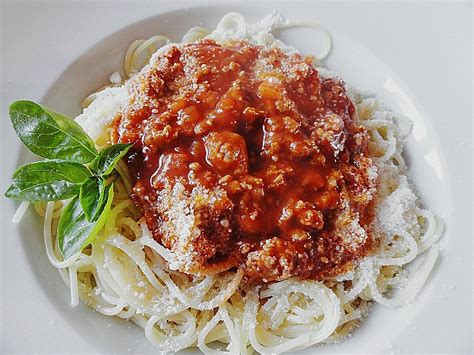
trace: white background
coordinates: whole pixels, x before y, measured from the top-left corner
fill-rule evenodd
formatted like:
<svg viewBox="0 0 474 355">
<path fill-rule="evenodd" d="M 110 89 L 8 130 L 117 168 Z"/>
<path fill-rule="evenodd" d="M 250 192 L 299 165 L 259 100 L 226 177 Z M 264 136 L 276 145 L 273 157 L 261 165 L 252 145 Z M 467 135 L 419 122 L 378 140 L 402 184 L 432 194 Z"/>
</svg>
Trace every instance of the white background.
<svg viewBox="0 0 474 355">
<path fill-rule="evenodd" d="M 431 287 L 433 294 L 425 297 L 425 307 L 417 314 L 418 326 L 408 327 L 393 346 L 388 346 L 383 351 L 406 352 L 447 352 L 468 353 L 472 347 L 472 108 L 472 5 L 468 2 L 386 2 L 372 3 L 358 2 L 294 2 L 289 5 L 277 2 L 266 3 L 269 10 L 277 6 L 283 14 L 298 11 L 314 13 L 315 18 L 358 40 L 364 46 L 370 49 L 402 79 L 425 114 L 439 137 L 440 148 L 446 160 L 453 205 L 449 239 L 450 260 L 443 259 L 436 276 L 445 281 Z M 39 101 L 51 85 L 69 64 L 97 42 L 118 30 L 141 19 L 161 12 L 188 6 L 195 6 L 200 2 L 62 2 L 1 2 L 1 95 L 0 130 L 1 178 L 0 191 L 5 191 L 11 174 L 18 162 L 20 147 L 10 125 L 7 112 L 8 104 L 17 99 L 26 98 Z M 36 238 L 35 233 L 19 235 L 17 227 L 9 222 L 16 204 L 1 197 L 0 224 L 3 232 L 0 239 L 1 257 L 1 327 L 0 352 L 64 352 L 135 351 L 137 344 L 124 344 L 117 340 L 121 348 L 104 348 L 105 342 L 88 340 L 76 330 L 73 318 L 85 309 L 71 310 L 71 318 L 64 317 L 58 307 L 67 305 L 67 292 L 62 292 L 63 298 L 56 300 L 44 291 L 44 280 L 39 280 L 32 271 L 36 261 L 28 260 L 20 238 Z M 98 337 L 110 338 L 116 334 L 113 326 L 104 329 Z M 144 339 L 137 330 L 137 343 Z"/>
</svg>

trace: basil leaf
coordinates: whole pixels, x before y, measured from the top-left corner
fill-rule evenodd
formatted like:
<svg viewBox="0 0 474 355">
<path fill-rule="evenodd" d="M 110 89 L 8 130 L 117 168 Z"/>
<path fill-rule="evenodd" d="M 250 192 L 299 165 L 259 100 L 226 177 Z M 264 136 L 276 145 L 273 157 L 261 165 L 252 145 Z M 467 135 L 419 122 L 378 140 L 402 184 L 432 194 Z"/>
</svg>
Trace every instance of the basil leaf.
<svg viewBox="0 0 474 355">
<path fill-rule="evenodd" d="M 14 128 L 20 139 L 30 151 L 39 156 L 50 159 L 59 159 L 79 163 L 87 163 L 93 160 L 98 154 L 93 142 L 80 126 L 71 118 L 56 112 L 52 111 L 45 107 L 30 101 L 22 100 L 17 101 L 10 105 L 10 117 Z"/>
<path fill-rule="evenodd" d="M 133 145 L 133 143 L 128 144 L 117 144 L 104 148 L 94 160 L 91 164 L 91 170 L 98 175 L 107 175 L 111 174 L 116 165 L 123 157 Z"/>
<path fill-rule="evenodd" d="M 72 199 L 70 203 L 65 208 L 60 218 L 57 231 L 59 248 L 65 259 L 67 259 L 80 251 L 94 240 L 98 233 L 104 225 L 107 218 L 110 213 L 110 209 L 114 195 L 113 190 L 113 184 L 107 186 L 105 194 L 107 197 L 104 201 L 100 209 L 100 217 L 94 222 L 87 221 L 85 214 L 83 210 L 78 196 Z"/>
<path fill-rule="evenodd" d="M 103 201 L 105 197 L 106 186 L 104 178 L 98 177 L 90 177 L 83 183 L 80 189 L 80 203 L 86 217 L 87 221 L 91 222 L 96 221 L 99 216 L 100 208 L 102 207 Z"/>
<path fill-rule="evenodd" d="M 38 201 L 51 201 L 68 199 L 78 194 L 82 183 L 91 175 L 88 169 L 81 164 L 55 161 L 43 161 L 27 164 L 22 166 L 15 171 L 12 178 L 14 182 L 8 189 L 5 194 L 6 197 L 17 200 L 33 202 Z"/>
</svg>

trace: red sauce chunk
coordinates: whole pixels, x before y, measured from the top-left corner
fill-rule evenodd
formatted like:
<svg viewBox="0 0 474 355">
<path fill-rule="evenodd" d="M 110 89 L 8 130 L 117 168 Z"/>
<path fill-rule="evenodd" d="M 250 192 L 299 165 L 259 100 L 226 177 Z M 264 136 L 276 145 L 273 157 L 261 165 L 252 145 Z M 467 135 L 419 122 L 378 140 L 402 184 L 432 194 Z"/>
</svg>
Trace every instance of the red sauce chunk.
<svg viewBox="0 0 474 355">
<path fill-rule="evenodd" d="M 355 261 L 370 252 L 373 243 L 369 228 L 372 220 L 371 202 L 375 193 L 377 172 L 368 154 L 368 133 L 354 121 L 354 107 L 339 79 L 323 79 L 312 65 L 310 59 L 296 54 L 288 56 L 276 48 L 269 49 L 237 41 L 223 47 L 209 39 L 179 47 L 171 46 L 128 82 L 130 101 L 116 119 L 112 136 L 112 142 L 135 142 L 134 147 L 128 157 L 128 165 L 135 179 L 132 195 L 155 239 L 171 251 L 175 258 L 169 267 L 194 275 L 210 274 L 229 269 L 241 268 L 249 282 L 268 282 L 298 276 L 305 278 L 324 279 L 348 270 Z"/>
</svg>

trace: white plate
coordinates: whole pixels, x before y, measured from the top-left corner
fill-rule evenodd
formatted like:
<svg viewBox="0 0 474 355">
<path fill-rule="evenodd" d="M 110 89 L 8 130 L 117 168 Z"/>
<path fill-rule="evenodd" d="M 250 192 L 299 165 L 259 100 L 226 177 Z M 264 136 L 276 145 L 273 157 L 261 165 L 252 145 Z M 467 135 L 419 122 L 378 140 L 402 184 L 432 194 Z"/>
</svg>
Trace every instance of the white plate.
<svg viewBox="0 0 474 355">
<path fill-rule="evenodd" d="M 373 92 L 394 110 L 412 118 L 415 128 L 408 144 L 407 155 L 414 182 L 425 205 L 443 218 L 447 226 L 442 242 L 442 255 L 429 281 L 414 304 L 394 310 L 376 306 L 367 321 L 343 344 L 317 348 L 307 352 L 359 353 L 370 352 L 470 352 L 472 341 L 470 316 L 472 271 L 471 266 L 471 207 L 469 196 L 471 177 L 470 169 L 472 136 L 470 130 L 470 42 L 467 34 L 470 30 L 469 4 L 343 3 L 277 5 L 283 16 L 291 19 L 316 20 L 328 28 L 333 38 L 334 48 L 325 64 L 351 84 Z M 80 112 L 79 101 L 96 88 L 107 83 L 110 73 L 121 68 L 124 51 L 132 40 L 161 33 L 177 41 L 189 27 L 201 24 L 212 27 L 228 11 L 239 11 L 252 21 L 260 18 L 275 8 L 271 4 L 248 7 L 224 5 L 187 8 L 171 3 L 44 3 L 3 4 L 2 34 L 4 39 L 3 58 L 1 141 L 2 147 L 1 191 L 5 191 L 12 171 L 26 157 L 9 124 L 7 113 L 8 102 L 22 98 L 39 100 L 59 111 L 74 115 Z M 145 339 L 142 331 L 131 323 L 95 314 L 83 305 L 73 310 L 69 306 L 68 291 L 54 268 L 50 266 L 45 255 L 39 220 L 31 210 L 19 228 L 8 222 L 18 204 L 2 199 L 0 214 L 2 218 L 2 275 L 1 352 L 150 352 L 155 350 Z M 287 39 L 305 52 L 317 52 L 318 36 L 313 31 L 287 32 Z"/>
</svg>

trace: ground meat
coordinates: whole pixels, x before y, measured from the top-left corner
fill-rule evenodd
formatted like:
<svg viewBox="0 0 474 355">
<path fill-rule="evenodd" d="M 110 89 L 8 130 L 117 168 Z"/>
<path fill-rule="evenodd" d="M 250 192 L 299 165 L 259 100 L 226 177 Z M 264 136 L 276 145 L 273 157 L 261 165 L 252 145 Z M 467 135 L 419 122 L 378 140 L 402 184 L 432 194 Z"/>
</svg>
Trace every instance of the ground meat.
<svg viewBox="0 0 474 355">
<path fill-rule="evenodd" d="M 248 174 L 248 157 L 245 140 L 240 134 L 229 132 L 211 132 L 205 137 L 206 158 L 209 164 L 220 173 L 224 174 L 230 171 L 237 175 Z"/>
<path fill-rule="evenodd" d="M 370 224 L 372 220 L 371 206 L 377 178 L 376 169 L 368 154 L 368 136 L 366 131 L 354 121 L 354 106 L 346 94 L 343 83 L 337 79 L 322 79 L 309 59 L 296 55 L 286 55 L 276 48 L 268 49 L 243 42 L 236 42 L 223 46 L 208 39 L 179 47 L 173 46 L 152 60 L 151 64 L 126 83 L 132 99 L 115 121 L 112 141 L 136 143 L 128 156 L 128 165 L 135 181 L 132 197 L 157 241 L 170 250 L 177 260 L 170 263 L 170 267 L 194 275 L 211 273 L 237 267 L 243 269 L 246 279 L 252 282 L 268 282 L 296 276 L 320 279 L 342 272 L 354 261 L 367 254 L 371 247 Z"/>
</svg>

